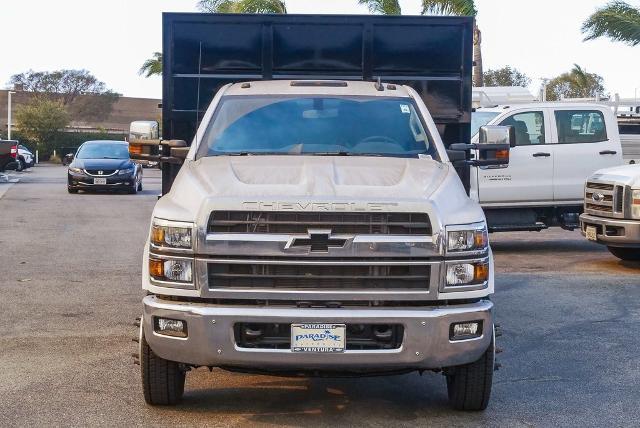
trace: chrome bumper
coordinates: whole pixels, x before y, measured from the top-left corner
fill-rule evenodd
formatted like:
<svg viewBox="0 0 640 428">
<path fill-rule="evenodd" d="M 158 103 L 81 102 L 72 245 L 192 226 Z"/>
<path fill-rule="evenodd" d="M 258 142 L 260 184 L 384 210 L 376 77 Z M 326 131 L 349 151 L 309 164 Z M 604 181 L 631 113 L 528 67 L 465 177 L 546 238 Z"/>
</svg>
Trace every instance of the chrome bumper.
<svg viewBox="0 0 640 428">
<path fill-rule="evenodd" d="M 159 299 L 155 296 L 146 296 L 143 301 L 143 325 L 145 337 L 154 353 L 165 359 L 200 366 L 223 366 L 262 369 L 285 370 L 367 370 L 376 371 L 400 369 L 433 369 L 469 363 L 478 360 L 489 346 L 493 329 L 492 302 L 483 299 L 477 303 L 434 307 L 396 308 L 295 308 L 240 306 L 225 306 L 200 303 L 172 302 Z M 286 350 L 241 348 L 236 345 L 233 326 L 239 323 L 336 323 L 359 324 L 369 323 L 400 324 L 404 325 L 404 338 L 400 348 L 392 350 L 348 350 L 343 353 L 296 353 Z M 175 338 L 154 333 L 153 317 L 164 317 L 186 321 L 188 329 L 188 338 Z M 451 323 L 483 320 L 483 335 L 473 339 L 457 341 L 449 341 Z"/>
<path fill-rule="evenodd" d="M 580 216 L 581 230 L 582 234 L 586 236 L 586 226 L 595 226 L 597 229 L 597 242 L 603 244 L 611 246 L 624 247 L 629 246 L 634 247 L 640 245 L 640 221 L 636 220 L 630 220 L 607 218 L 595 216 L 588 214 L 583 214 Z"/>
</svg>

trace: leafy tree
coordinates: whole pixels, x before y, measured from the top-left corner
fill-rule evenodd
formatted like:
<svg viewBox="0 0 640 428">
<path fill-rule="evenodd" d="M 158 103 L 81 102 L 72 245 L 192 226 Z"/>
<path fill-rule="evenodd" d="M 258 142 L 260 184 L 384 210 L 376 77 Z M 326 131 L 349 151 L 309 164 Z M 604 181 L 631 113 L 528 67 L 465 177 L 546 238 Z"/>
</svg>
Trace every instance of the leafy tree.
<svg viewBox="0 0 640 428">
<path fill-rule="evenodd" d="M 32 70 L 11 76 L 9 83 L 16 89 L 37 94 L 38 98 L 44 98 L 61 103 L 73 117 L 82 120 L 94 120 L 98 121 L 106 119 L 112 111 L 113 105 L 120 95 L 107 88 L 105 83 L 100 81 L 87 70 L 64 70 L 36 72 Z"/>
<path fill-rule="evenodd" d="M 588 18 L 584 23 L 582 29 L 586 36 L 585 40 L 592 40 L 601 37 L 607 37 L 613 40 L 624 42 L 632 46 L 640 45 L 640 8 L 636 8 L 622 1 L 614 1 L 599 9 Z"/>
<path fill-rule="evenodd" d="M 516 86 L 527 87 L 531 83 L 531 79 L 523 73 L 509 66 L 498 69 L 490 69 L 484 73 L 484 86 Z"/>
<path fill-rule="evenodd" d="M 552 101 L 556 101 L 565 98 L 590 98 L 598 96 L 606 96 L 605 91 L 603 78 L 597 74 L 588 72 L 576 64 L 570 72 L 561 74 L 561 75 L 550 80 L 547 86 L 547 100 Z"/>
<path fill-rule="evenodd" d="M 147 78 L 156 75 L 162 75 L 162 52 L 154 52 L 152 58 L 148 59 L 144 62 L 142 66 L 139 70 L 139 75 L 143 75 Z"/>
<path fill-rule="evenodd" d="M 284 1 L 278 0 L 199 0 L 198 5 L 198 9 L 203 12 L 216 13 L 262 13 L 285 14 L 287 13 L 286 6 Z"/>
<path fill-rule="evenodd" d="M 16 110 L 16 124 L 19 132 L 30 140 L 36 143 L 39 150 L 45 149 L 46 145 L 55 140 L 59 134 L 69 123 L 69 115 L 62 102 L 44 97 L 35 97 L 31 103 L 19 106 Z"/>
<path fill-rule="evenodd" d="M 390 15 L 401 15 L 401 8 L 399 4 L 398 0 L 358 0 L 360 4 L 366 5 L 371 13 L 375 14 Z"/>
<path fill-rule="evenodd" d="M 468 16 L 477 16 L 477 11 L 474 0 L 422 0 L 422 15 L 445 15 Z M 360 4 L 366 5 L 371 13 L 390 15 L 401 15 L 401 7 L 398 0 L 358 0 Z M 474 69 L 473 82 L 474 86 L 483 86 L 483 75 L 481 45 L 481 32 L 475 24 L 473 37 L 474 49 L 474 61 L 475 65 Z"/>
</svg>

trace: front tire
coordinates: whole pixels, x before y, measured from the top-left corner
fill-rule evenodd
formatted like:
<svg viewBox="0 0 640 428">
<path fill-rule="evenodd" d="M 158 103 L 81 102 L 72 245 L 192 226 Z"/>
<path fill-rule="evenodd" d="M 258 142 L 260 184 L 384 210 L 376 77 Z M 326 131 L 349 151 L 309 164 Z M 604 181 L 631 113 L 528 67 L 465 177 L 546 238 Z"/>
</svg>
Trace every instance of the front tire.
<svg viewBox="0 0 640 428">
<path fill-rule="evenodd" d="M 622 260 L 627 261 L 640 261 L 640 248 L 629 248 L 615 247 L 607 246 L 608 250 L 616 257 Z"/>
<path fill-rule="evenodd" d="M 185 373 L 179 363 L 163 359 L 156 355 L 151 349 L 145 339 L 141 321 L 140 348 L 140 363 L 141 369 L 143 390 L 146 403 L 152 405 L 176 405 L 181 401 L 184 393 Z"/>
<path fill-rule="evenodd" d="M 24 170 L 26 166 L 25 161 L 21 158 L 19 159 L 18 160 L 18 165 L 16 169 L 16 171 L 18 171 L 19 172 Z"/>
<path fill-rule="evenodd" d="M 77 191 L 79 190 L 75 189 L 68 188 L 68 193 L 72 194 L 76 194 L 79 192 Z"/>
<path fill-rule="evenodd" d="M 450 368 L 446 374 L 448 395 L 451 406 L 456 410 L 475 411 L 485 410 L 488 405 L 491 393 L 493 375 L 495 363 L 495 350 L 494 336 L 492 336 L 490 345 L 480 359 L 471 363 Z"/>
</svg>

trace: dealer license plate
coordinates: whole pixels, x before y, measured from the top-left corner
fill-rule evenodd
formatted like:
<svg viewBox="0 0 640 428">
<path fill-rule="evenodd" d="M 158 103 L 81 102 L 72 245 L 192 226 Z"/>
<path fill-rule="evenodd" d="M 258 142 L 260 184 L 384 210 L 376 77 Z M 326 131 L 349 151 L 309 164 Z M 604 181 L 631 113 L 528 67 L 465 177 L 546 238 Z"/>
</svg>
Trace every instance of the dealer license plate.
<svg viewBox="0 0 640 428">
<path fill-rule="evenodd" d="M 106 185 L 107 183 L 107 179 L 105 178 L 94 178 L 93 180 L 93 184 L 96 185 Z"/>
<path fill-rule="evenodd" d="M 596 227 L 592 226 L 587 226 L 586 229 L 586 238 L 591 241 L 597 241 L 597 231 Z"/>
<path fill-rule="evenodd" d="M 333 353 L 344 352 L 345 348 L 345 338 L 346 328 L 345 324 L 291 324 L 291 351 L 296 352 Z"/>
</svg>

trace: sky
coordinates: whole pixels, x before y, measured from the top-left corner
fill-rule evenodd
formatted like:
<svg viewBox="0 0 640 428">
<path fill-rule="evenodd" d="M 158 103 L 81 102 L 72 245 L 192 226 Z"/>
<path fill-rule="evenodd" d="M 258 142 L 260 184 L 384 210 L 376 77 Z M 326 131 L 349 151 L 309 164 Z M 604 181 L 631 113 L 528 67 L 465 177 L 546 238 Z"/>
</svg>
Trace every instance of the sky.
<svg viewBox="0 0 640 428">
<path fill-rule="evenodd" d="M 0 39 L 0 88 L 6 87 L 11 75 L 32 69 L 38 71 L 68 68 L 87 69 L 114 90 L 126 96 L 161 98 L 161 77 L 144 78 L 137 74 L 141 64 L 155 52 L 161 50 L 161 12 L 195 12 L 197 0 L 56 0 L 0 0 L 2 35 Z M 631 98 L 640 95 L 640 46 L 634 48 L 606 39 L 584 42 L 580 29 L 582 22 L 597 8 L 606 4 L 608 0 L 476 0 L 478 11 L 478 23 L 483 35 L 482 44 L 485 69 L 510 65 L 525 73 L 533 80 L 530 89 L 537 94 L 541 78 L 551 78 L 571 69 L 574 63 L 603 76 L 607 92 Z M 367 9 L 355 0 L 285 0 L 289 13 L 368 13 Z M 419 14 L 420 0 L 400 0 L 404 14 Z M 633 5 L 640 6 L 640 0 L 627 0 Z"/>
</svg>

